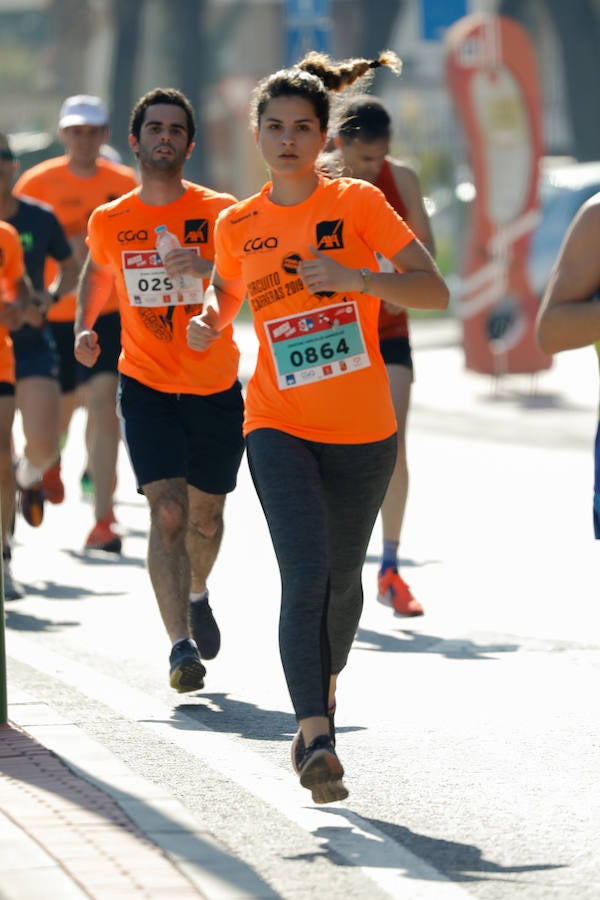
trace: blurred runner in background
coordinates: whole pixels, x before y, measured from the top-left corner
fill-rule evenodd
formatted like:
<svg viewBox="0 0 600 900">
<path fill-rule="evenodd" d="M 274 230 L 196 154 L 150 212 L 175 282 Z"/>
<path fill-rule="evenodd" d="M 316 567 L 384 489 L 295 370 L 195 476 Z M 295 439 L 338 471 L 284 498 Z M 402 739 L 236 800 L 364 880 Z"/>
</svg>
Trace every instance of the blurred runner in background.
<svg viewBox="0 0 600 900">
<path fill-rule="evenodd" d="M 88 415 L 87 432 L 89 468 L 94 487 L 95 523 L 86 540 L 86 548 L 120 553 L 122 540 L 114 529 L 113 495 L 115 490 L 119 429 L 115 408 L 117 381 L 117 361 L 120 350 L 120 321 L 116 294 L 112 291 L 99 318 L 98 328 L 102 336 L 103 353 L 96 367 L 92 371 L 77 364 L 73 354 L 73 327 L 75 315 L 75 294 L 64 294 L 49 310 L 48 317 L 60 359 L 60 378 L 62 394 L 61 432 L 66 437 L 70 420 L 78 402 L 77 388 L 83 385 Z M 65 99 L 59 115 L 59 137 L 65 149 L 64 156 L 42 162 L 22 174 L 14 188 L 15 194 L 26 195 L 50 204 L 66 233 L 78 265 L 82 265 L 86 255 L 85 237 L 88 218 L 97 206 L 120 196 L 136 186 L 137 179 L 133 169 L 103 158 L 99 153 L 109 137 L 108 114 L 100 97 L 77 95 Z M 59 497 L 63 491 L 60 474 L 60 460 L 56 459 L 52 467 L 43 474 L 41 497 Z M 123 248 L 127 243 L 127 234 L 122 234 Z M 30 472 L 27 480 L 33 479 L 37 473 Z M 22 489 L 32 485 L 20 481 Z"/>
<path fill-rule="evenodd" d="M 409 334 L 408 316 L 405 309 L 382 301 L 379 318 L 380 348 L 386 365 L 398 429 L 398 448 L 395 468 L 381 508 L 383 544 L 378 580 L 378 599 L 403 615 L 414 616 L 423 614 L 423 609 L 400 574 L 398 551 L 408 492 L 409 480 L 406 445 L 406 428 L 413 374 L 413 364 Z M 335 145 L 342 158 L 342 173 L 368 181 L 382 190 L 388 202 L 404 219 L 431 254 L 435 255 L 434 240 L 417 175 L 412 167 L 389 156 L 391 133 L 391 118 L 383 103 L 373 95 L 363 94 L 352 98 L 339 110 Z M 394 271 L 388 260 L 378 256 L 381 271 Z"/>
</svg>

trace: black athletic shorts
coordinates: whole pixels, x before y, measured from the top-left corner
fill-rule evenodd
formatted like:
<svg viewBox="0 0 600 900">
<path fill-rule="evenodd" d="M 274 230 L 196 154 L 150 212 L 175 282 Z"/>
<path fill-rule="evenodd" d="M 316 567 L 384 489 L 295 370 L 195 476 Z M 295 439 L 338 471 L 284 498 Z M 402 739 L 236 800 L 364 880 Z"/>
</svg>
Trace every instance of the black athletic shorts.
<svg viewBox="0 0 600 900">
<path fill-rule="evenodd" d="M 87 382 L 96 375 L 107 372 L 116 375 L 118 371 L 118 360 L 121 348 L 120 339 L 120 317 L 118 311 L 99 316 L 94 326 L 97 334 L 101 352 L 96 363 L 93 367 L 84 366 L 75 359 L 74 352 L 73 321 L 49 322 L 57 349 L 60 362 L 60 376 L 61 392 L 65 394 L 74 391 L 78 386 Z"/>
<path fill-rule="evenodd" d="M 408 337 L 397 337 L 384 339 L 380 341 L 380 350 L 386 365 L 397 364 L 413 370 L 413 363 L 410 342 Z"/>
<path fill-rule="evenodd" d="M 15 332 L 11 332 L 15 361 L 15 372 L 17 381 L 32 377 L 39 377 L 58 380 L 60 364 L 56 346 L 50 327 L 46 324 L 43 328 L 36 328 L 26 323 Z"/>
<path fill-rule="evenodd" d="M 191 485 L 206 493 L 220 495 L 233 491 L 245 446 L 242 433 L 243 413 L 243 401 L 240 382 L 236 381 L 232 387 L 225 391 L 204 396 L 188 394 L 171 394 L 155 390 L 126 375 L 120 374 L 117 398 L 117 410 L 121 423 L 121 432 L 135 475 L 139 490 L 145 485 L 159 480 L 182 477 Z"/>
</svg>

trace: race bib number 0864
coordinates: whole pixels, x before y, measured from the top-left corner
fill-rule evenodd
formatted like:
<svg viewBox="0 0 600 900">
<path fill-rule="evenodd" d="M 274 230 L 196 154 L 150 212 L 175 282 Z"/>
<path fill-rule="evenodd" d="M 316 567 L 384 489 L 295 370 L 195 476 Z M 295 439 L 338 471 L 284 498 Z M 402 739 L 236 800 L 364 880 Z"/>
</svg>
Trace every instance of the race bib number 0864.
<svg viewBox="0 0 600 900">
<path fill-rule="evenodd" d="M 371 365 L 366 351 L 355 302 L 349 302 L 338 305 L 315 309 L 299 314 L 284 317 L 266 322 L 265 327 L 275 366 L 279 389 L 287 389 L 333 377 L 338 377 Z"/>
</svg>

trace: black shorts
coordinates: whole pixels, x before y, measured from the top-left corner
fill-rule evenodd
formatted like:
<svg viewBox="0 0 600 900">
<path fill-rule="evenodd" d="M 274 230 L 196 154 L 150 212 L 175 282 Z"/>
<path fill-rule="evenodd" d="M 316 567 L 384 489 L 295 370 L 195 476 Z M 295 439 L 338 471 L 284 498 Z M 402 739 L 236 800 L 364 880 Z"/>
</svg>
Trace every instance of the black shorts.
<svg viewBox="0 0 600 900">
<path fill-rule="evenodd" d="M 60 365 L 57 350 L 51 329 L 47 324 L 42 328 L 37 328 L 25 323 L 21 328 L 11 334 L 15 359 L 15 368 L 16 382 L 31 377 L 39 377 L 58 380 Z"/>
<path fill-rule="evenodd" d="M 94 326 L 102 350 L 95 365 L 90 368 L 79 363 L 74 357 L 74 338 L 72 321 L 60 322 L 49 322 L 57 349 L 60 362 L 60 381 L 62 394 L 66 394 L 75 390 L 78 386 L 87 382 L 96 375 L 107 372 L 116 375 L 118 371 L 118 360 L 121 348 L 120 339 L 120 317 L 118 311 L 99 316 Z"/>
<path fill-rule="evenodd" d="M 410 342 L 408 337 L 397 337 L 384 339 L 380 341 L 380 350 L 386 365 L 394 364 L 403 366 L 413 371 L 413 363 Z"/>
<path fill-rule="evenodd" d="M 242 433 L 243 413 L 243 399 L 239 380 L 228 390 L 206 396 L 164 393 L 144 385 L 129 376 L 120 374 L 117 398 L 117 409 L 121 424 L 121 432 L 135 475 L 139 491 L 145 485 L 162 479 L 185 478 L 187 483 L 206 493 L 220 495 L 234 490 L 245 444 Z"/>
<path fill-rule="evenodd" d="M 15 385 L 11 383 L 7 382 L 0 382 L 0 396 L 15 396 Z"/>
</svg>

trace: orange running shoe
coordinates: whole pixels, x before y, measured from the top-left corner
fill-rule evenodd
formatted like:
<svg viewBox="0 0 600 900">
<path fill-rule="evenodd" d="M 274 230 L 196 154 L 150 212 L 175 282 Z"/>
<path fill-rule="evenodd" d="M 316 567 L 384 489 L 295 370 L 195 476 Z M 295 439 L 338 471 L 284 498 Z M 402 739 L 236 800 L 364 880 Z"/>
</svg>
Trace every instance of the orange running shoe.
<svg viewBox="0 0 600 900">
<path fill-rule="evenodd" d="M 52 504 L 59 504 L 64 501 L 65 493 L 64 485 L 61 479 L 61 467 L 59 462 L 49 468 L 43 473 L 42 480 L 42 484 L 45 498 Z"/>
<path fill-rule="evenodd" d="M 88 536 L 85 546 L 85 550 L 98 550 L 118 554 L 120 553 L 122 544 L 120 536 L 113 530 L 114 516 L 111 515 L 98 521 Z"/>
<path fill-rule="evenodd" d="M 420 603 L 415 599 L 409 587 L 395 569 L 390 568 L 378 575 L 378 601 L 386 605 L 391 605 L 397 613 L 407 616 L 419 616 L 424 614 L 424 610 Z"/>
</svg>

